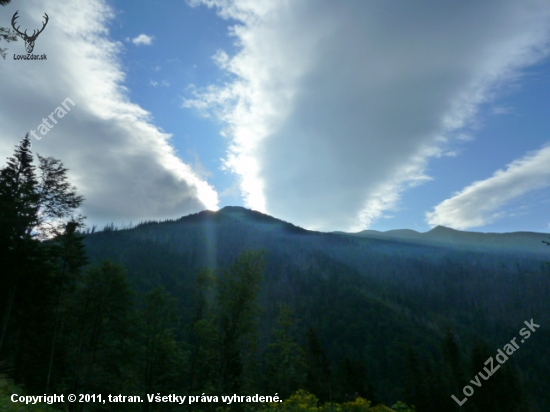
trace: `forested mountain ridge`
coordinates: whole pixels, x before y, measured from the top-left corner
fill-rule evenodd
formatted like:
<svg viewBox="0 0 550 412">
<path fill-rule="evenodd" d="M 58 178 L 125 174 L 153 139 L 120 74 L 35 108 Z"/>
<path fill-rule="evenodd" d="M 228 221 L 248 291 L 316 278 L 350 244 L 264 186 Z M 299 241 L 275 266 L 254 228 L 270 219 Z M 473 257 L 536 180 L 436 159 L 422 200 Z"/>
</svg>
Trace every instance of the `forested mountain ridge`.
<svg viewBox="0 0 550 412">
<path fill-rule="evenodd" d="M 460 345 L 460 363 L 467 383 L 477 373 L 471 362 L 483 347 L 491 355 L 516 335 L 526 319 L 542 325 L 526 349 L 518 352 L 501 375 L 508 382 L 521 381 L 523 401 L 529 403 L 533 411 L 549 410 L 549 357 L 545 350 L 550 344 L 550 334 L 544 329 L 550 322 L 550 274 L 544 262 L 550 259 L 550 253 L 541 242 L 547 235 L 530 233 L 490 235 L 487 242 L 476 233 L 461 232 L 446 228 L 436 228 L 426 234 L 419 234 L 398 232 L 398 236 L 312 232 L 257 212 L 238 207 L 227 207 L 217 212 L 205 211 L 173 221 L 143 223 L 132 229 L 118 231 L 111 229 L 86 236 L 85 243 L 92 263 L 107 258 L 126 266 L 134 286 L 145 292 L 161 284 L 177 298 L 184 322 L 192 319 L 191 309 L 183 297 L 193 295 L 193 283 L 197 272 L 204 267 L 216 269 L 229 265 L 243 250 L 264 249 L 266 253 L 266 266 L 260 299 L 263 310 L 260 326 L 260 346 L 265 350 L 269 345 L 280 305 L 284 304 L 291 308 L 296 318 L 295 339 L 305 344 L 304 330 L 315 331 L 326 351 L 325 381 L 346 375 L 353 376 L 360 386 L 355 391 L 384 402 L 402 399 L 417 405 L 419 411 L 436 409 L 439 404 L 451 410 L 456 406 L 450 397 L 448 371 L 440 370 L 446 356 L 440 345 L 449 329 Z M 507 397 L 514 393 L 504 382 L 490 397 L 498 396 L 510 405 L 510 409 L 489 409 L 494 410 L 519 410 L 519 401 Z M 317 395 L 325 399 L 331 393 L 330 384 L 319 384 Z M 411 377 L 411 369 L 423 377 Z M 475 405 L 476 394 L 469 403 Z M 459 397 L 462 386 L 454 394 Z"/>
<path fill-rule="evenodd" d="M 362 237 L 395 240 L 399 240 L 429 244 L 442 244 L 446 246 L 462 247 L 472 250 L 483 250 L 487 251 L 494 250 L 501 252 L 508 251 L 517 253 L 522 252 L 535 255 L 538 254 L 547 255 L 548 251 L 542 242 L 549 239 L 549 234 L 544 233 L 532 232 L 490 233 L 466 232 L 453 229 L 441 226 L 438 226 L 427 232 L 423 233 L 408 229 L 400 230 L 390 230 L 385 232 L 381 232 L 373 230 L 366 230 L 361 232 L 348 234 Z"/>
<path fill-rule="evenodd" d="M 520 234 L 526 246 L 514 246 L 519 234 L 504 248 L 495 247 L 503 238 L 497 237 L 479 248 L 479 235 L 438 228 L 426 235 L 407 231 L 392 232 L 400 238 L 309 231 L 266 215 L 234 206 L 215 212 L 206 211 L 171 221 L 143 223 L 120 231 L 110 224 L 102 232 L 82 231 L 84 217 L 75 214 L 84 200 L 68 181 L 67 170 L 58 159 L 38 156 L 38 167 L 34 167 L 29 136 L 24 136 L 0 174 L 0 409 L 21 410 L 11 395 L 78 394 L 104 396 L 118 394 L 149 399 L 153 394 L 208 397 L 275 394 L 286 403 L 267 406 L 241 403 L 223 407 L 235 411 L 267 411 L 414 412 L 403 401 L 420 412 L 452 411 L 545 412 L 550 410 L 550 357 L 546 350 L 550 345 L 550 269 L 544 249 L 536 250 L 541 234 Z M 135 411 L 131 403 L 64 402 L 51 407 L 73 411 Z M 146 412 L 180 410 L 180 405 L 146 401 L 137 408 Z M 188 406 L 188 410 L 216 411 L 219 400 Z M 440 242 L 414 240 L 418 236 L 448 239 Z M 504 349 L 509 357 L 504 365 L 495 354 Z M 486 367 L 494 356 L 501 365 L 490 371 Z"/>
</svg>

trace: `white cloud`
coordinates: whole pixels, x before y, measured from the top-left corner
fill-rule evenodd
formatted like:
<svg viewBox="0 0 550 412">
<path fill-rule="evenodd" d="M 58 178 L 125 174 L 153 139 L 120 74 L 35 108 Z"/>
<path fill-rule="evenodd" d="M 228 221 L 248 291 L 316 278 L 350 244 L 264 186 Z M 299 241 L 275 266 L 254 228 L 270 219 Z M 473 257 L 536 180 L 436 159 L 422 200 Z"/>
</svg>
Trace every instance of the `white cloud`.
<svg viewBox="0 0 550 412">
<path fill-rule="evenodd" d="M 485 180 L 475 182 L 450 198 L 445 200 L 435 207 L 433 211 L 426 214 L 428 224 L 446 226 L 462 230 L 485 225 L 505 215 L 505 211 L 499 210 L 509 202 L 532 191 L 550 186 L 550 146 L 546 146 L 534 153 L 529 154 L 507 165 L 506 169 L 496 171 L 493 176 Z"/>
<path fill-rule="evenodd" d="M 122 46 L 107 39 L 107 22 L 115 16 L 104 1 L 77 0 L 69 2 L 53 2 L 30 0 L 18 5 L 21 16 L 32 16 L 38 21 L 46 10 L 51 18 L 49 24 L 37 40 L 34 53 L 47 53 L 48 61 L 20 61 L 7 59 L 0 64 L 0 87 L 3 97 L 0 101 L 0 160 L 12 155 L 14 146 L 30 129 L 34 128 L 68 97 L 77 104 L 39 141 L 33 139 L 33 151 L 62 160 L 69 169 L 71 179 L 86 199 L 83 205 L 83 213 L 88 216 L 90 224 L 172 218 L 206 209 L 217 209 L 218 196 L 215 190 L 188 165 L 180 161 L 170 143 L 171 135 L 163 132 L 153 124 L 149 113 L 129 100 L 118 58 Z M 21 42 L 15 42 L 9 48 L 24 50 Z"/>
<path fill-rule="evenodd" d="M 492 109 L 492 113 L 496 115 L 505 115 L 514 113 L 513 109 L 510 107 L 495 107 Z"/>
<path fill-rule="evenodd" d="M 424 171 L 430 156 L 441 156 L 441 145 L 454 135 L 468 136 L 470 132 L 463 129 L 474 122 L 479 105 L 490 101 L 505 81 L 516 80 L 520 69 L 544 57 L 549 36 L 550 10 L 544 0 L 491 0 L 480 2 L 445 2 L 429 0 L 391 4 L 384 0 L 364 2 L 355 1 L 305 0 L 298 2 L 275 2 L 271 0 L 192 0 L 189 4 L 215 7 L 221 17 L 240 21 L 231 31 L 241 49 L 235 56 L 229 56 L 221 50 L 216 56 L 217 63 L 230 74 L 232 81 L 222 86 L 212 85 L 185 101 L 185 106 L 208 110 L 227 125 L 225 133 L 231 141 L 225 166 L 239 175 L 243 194 L 248 206 L 310 228 L 333 230 L 364 228 L 396 206 L 404 189 L 427 180 Z"/>
<path fill-rule="evenodd" d="M 168 81 L 164 80 L 161 82 L 160 83 L 156 81 L 152 80 L 150 80 L 149 84 L 154 87 L 161 86 L 167 87 L 171 84 Z"/>
<path fill-rule="evenodd" d="M 145 34 L 140 34 L 140 35 L 130 40 L 136 45 L 151 45 L 154 38 L 154 36 L 149 36 Z"/>
</svg>

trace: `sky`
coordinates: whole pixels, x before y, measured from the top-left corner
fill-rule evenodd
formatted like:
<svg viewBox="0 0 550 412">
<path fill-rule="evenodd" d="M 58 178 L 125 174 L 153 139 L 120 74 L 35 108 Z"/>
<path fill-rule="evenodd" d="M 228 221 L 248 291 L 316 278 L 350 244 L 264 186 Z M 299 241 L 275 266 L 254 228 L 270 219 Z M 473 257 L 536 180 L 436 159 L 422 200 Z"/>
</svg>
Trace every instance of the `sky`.
<svg viewBox="0 0 550 412">
<path fill-rule="evenodd" d="M 8 43 L 0 39 L 0 48 L 7 48 L 5 60 L 0 58 L 0 166 L 25 134 L 31 131 L 33 152 L 60 159 L 69 170 L 69 179 L 86 199 L 81 208 L 88 226 L 117 225 L 176 218 L 206 209 L 215 210 L 230 205 L 245 206 L 312 230 L 333 231 L 385 230 L 407 228 L 423 232 L 438 225 L 478 232 L 550 231 L 550 9 L 546 0 L 486 0 L 482 2 L 459 2 L 448 0 L 418 0 L 414 2 L 339 0 L 170 0 L 139 2 L 124 0 L 15 0 L 0 9 L 0 27 L 10 27 L 13 14 L 19 10 L 16 27 L 29 33 L 42 27 L 45 12 L 49 22 L 36 39 L 33 54 L 47 56 L 47 60 L 22 60 L 26 53 L 24 40 Z"/>
</svg>

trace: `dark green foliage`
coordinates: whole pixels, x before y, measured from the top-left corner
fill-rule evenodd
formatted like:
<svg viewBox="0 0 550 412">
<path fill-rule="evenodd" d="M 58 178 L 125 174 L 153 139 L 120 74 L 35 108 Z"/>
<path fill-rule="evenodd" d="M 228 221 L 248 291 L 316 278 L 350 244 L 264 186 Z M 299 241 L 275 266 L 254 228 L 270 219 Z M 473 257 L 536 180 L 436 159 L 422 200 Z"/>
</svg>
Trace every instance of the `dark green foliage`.
<svg viewBox="0 0 550 412">
<path fill-rule="evenodd" d="M 460 394 L 465 383 L 464 368 L 460 350 L 456 341 L 456 339 L 450 328 L 448 328 L 445 335 L 442 345 L 442 351 L 445 368 L 443 374 L 453 394 Z"/>
<path fill-rule="evenodd" d="M 357 394 L 388 404 L 400 399 L 418 404 L 418 410 L 454 410 L 458 407 L 450 395 L 460 395 L 465 380 L 469 381 L 469 353 L 475 336 L 484 337 L 495 350 L 512 336 L 525 320 L 537 315 L 542 325 L 550 312 L 547 296 L 550 291 L 549 277 L 539 267 L 546 258 L 542 253 L 532 260 L 521 258 L 518 266 L 516 254 L 480 251 L 338 235 L 293 231 L 287 223 L 238 208 L 230 208 L 217 212 L 204 212 L 174 221 L 142 224 L 132 230 L 94 234 L 86 238 L 91 260 L 96 263 L 100 257 L 107 257 L 124 264 L 137 290 L 148 291 L 161 283 L 178 299 L 178 310 L 185 328 L 181 336 L 188 360 L 185 384 L 190 393 L 218 392 L 222 382 L 219 371 L 223 352 L 230 382 L 236 387 L 284 393 L 302 379 L 303 388 L 317 386 L 318 397 L 340 401 Z M 224 353 L 220 348 L 222 326 L 219 282 L 225 272 L 219 268 L 229 268 L 242 251 L 264 247 L 266 264 L 258 302 L 262 310 L 256 332 L 258 336 L 256 354 L 243 359 L 244 345 L 226 346 Z M 550 341 L 541 330 L 530 343 L 530 348 L 515 355 L 518 365 L 529 365 L 531 379 L 548 385 L 542 365 L 548 357 L 544 352 L 545 344 Z M 307 331 L 311 326 L 326 357 L 326 363 L 307 361 Z M 286 336 L 280 323 L 280 305 L 286 305 L 296 316 Z M 294 352 L 296 369 L 277 367 L 286 353 Z M 528 385 L 530 392 L 537 391 L 537 402 L 544 405 L 546 395 L 535 385 Z M 409 367 L 409 348 L 414 348 L 417 360 L 416 369 Z M 304 370 L 299 366 L 302 355 L 292 349 L 298 341 L 303 348 Z M 287 378 L 276 389 L 273 383 L 284 370 Z M 320 370 L 320 374 L 307 373 L 313 366 Z M 213 270 L 200 271 L 205 265 Z M 518 383 L 525 388 L 524 378 Z"/>
<path fill-rule="evenodd" d="M 332 401 L 332 380 L 330 364 L 325 350 L 315 331 L 311 327 L 307 330 L 306 341 L 306 361 L 307 367 L 306 384 L 305 386 L 307 390 L 317 395 L 321 401 Z"/>
<path fill-rule="evenodd" d="M 32 230 L 37 224 L 40 197 L 38 191 L 38 184 L 33 163 L 30 138 L 27 134 L 17 146 L 13 157 L 9 158 L 6 166 L 0 170 L 0 243 L 2 251 L 15 252 L 27 241 L 32 238 Z"/>
<path fill-rule="evenodd" d="M 125 393 L 132 384 L 127 368 L 131 366 L 120 360 L 136 357 L 136 347 L 131 342 L 136 340 L 135 319 L 135 299 L 128 283 L 124 269 L 108 260 L 102 264 L 88 269 L 77 286 L 69 311 L 70 315 L 68 336 L 69 348 L 67 355 L 69 371 L 66 390 L 72 393 Z"/>
<path fill-rule="evenodd" d="M 468 406 L 469 410 L 475 411 L 496 410 L 504 412 L 520 411 L 523 404 L 523 396 L 520 381 L 515 368 L 513 359 L 509 359 L 505 364 L 499 365 L 498 361 L 495 359 L 496 351 L 490 349 L 486 343 L 482 342 L 474 344 L 471 353 L 471 362 L 470 373 L 473 380 L 478 381 L 483 385 L 479 388 L 469 381 L 469 384 L 475 389 L 475 393 L 468 401 Z M 493 362 L 486 363 L 492 356 Z"/>
<path fill-rule="evenodd" d="M 258 322 L 260 313 L 259 296 L 264 267 L 264 253 L 260 251 L 245 251 L 227 268 L 218 272 L 207 269 L 200 271 L 195 280 L 194 305 L 190 331 L 190 373 L 189 386 L 192 393 L 208 390 L 218 393 L 245 393 L 253 388 L 258 380 L 257 371 L 257 352 Z"/>
<path fill-rule="evenodd" d="M 246 379 L 251 377 L 245 375 L 244 366 L 250 366 L 255 360 L 258 319 L 261 311 L 258 298 L 265 264 L 263 252 L 247 251 L 240 254 L 232 265 L 218 278 L 217 287 L 217 320 L 219 324 L 220 334 L 219 348 L 220 352 L 220 362 L 218 388 L 223 393 L 239 393 L 246 385 Z"/>
<path fill-rule="evenodd" d="M 191 349 L 190 362 L 190 369 L 188 385 L 192 393 L 199 392 L 203 389 L 211 390 L 215 387 L 215 383 L 217 378 L 217 366 L 219 363 L 219 352 L 217 349 L 217 343 L 219 336 L 216 321 L 213 295 L 216 283 L 216 275 L 211 269 L 203 269 L 196 276 L 194 295 L 194 305 L 189 337 L 189 341 Z"/>
<path fill-rule="evenodd" d="M 307 367 L 306 362 L 305 353 L 301 346 L 297 343 L 294 337 L 296 327 L 294 315 L 292 311 L 288 306 L 281 305 L 279 315 L 273 334 L 272 343 L 267 346 L 265 356 L 266 363 L 265 367 L 265 371 L 266 388 L 268 393 L 278 393 L 281 397 L 286 398 L 299 389 L 304 387 Z"/>
<path fill-rule="evenodd" d="M 62 362 L 56 362 L 56 355 L 59 356 L 56 352 L 58 345 L 60 330 L 68 313 L 67 304 L 71 295 L 73 294 L 80 271 L 88 262 L 84 248 L 83 241 L 83 236 L 76 231 L 82 225 L 76 221 L 71 221 L 65 225 L 65 232 L 61 235 L 53 239 L 48 245 L 49 255 L 54 258 L 55 267 L 51 281 L 57 294 L 54 303 L 55 307 L 54 311 L 53 328 L 47 376 L 46 381 L 46 390 L 48 391 L 55 375 L 54 366 Z"/>
<path fill-rule="evenodd" d="M 31 393 L 116 393 L 145 396 L 149 393 L 192 395 L 251 394 L 278 394 L 285 399 L 301 387 L 314 393 L 322 402 L 352 402 L 357 396 L 393 405 L 399 398 L 417 406 L 417 411 L 523 411 L 529 403 L 533 411 L 547 411 L 550 334 L 542 328 L 460 408 L 450 395 L 461 398 L 462 388 L 483 369 L 485 360 L 514 335 L 526 319 L 548 324 L 550 284 L 547 269 L 539 267 L 546 255 L 480 250 L 423 242 L 310 232 L 260 213 L 234 207 L 162 223 L 151 222 L 120 230 L 111 225 L 104 232 L 81 234 L 83 217 L 71 215 L 83 200 L 66 180 L 66 169 L 55 159 L 40 157 L 38 172 L 33 168 L 28 135 L 0 173 L 0 230 L 1 254 L 0 299 L 4 343 L 0 345 L 0 359 L 5 361 L 11 376 Z M 141 403 L 139 410 L 181 410 L 180 405 Z M 461 238 L 463 233 L 440 228 L 431 235 L 447 239 Z M 87 404 L 86 410 L 113 410 L 106 405 Z M 130 404 L 119 404 L 115 410 L 136 410 Z M 218 405 L 196 405 L 199 410 L 214 410 Z M 81 410 L 85 406 L 72 404 L 72 410 Z"/>
<path fill-rule="evenodd" d="M 6 166 L 0 170 L 0 249 L 3 275 L 0 279 L 0 313 L 2 321 L 0 331 L 0 356 L 6 342 L 8 329 L 14 321 L 14 307 L 24 299 L 20 292 L 31 286 L 32 274 L 37 255 L 38 246 L 34 241 L 32 231 L 38 220 L 39 198 L 31 148 L 31 143 L 27 134 L 17 146 L 13 157 L 9 158 Z"/>
<path fill-rule="evenodd" d="M 431 409 L 431 405 L 428 404 L 431 400 L 428 393 L 429 389 L 426 375 L 424 370 L 421 365 L 419 356 L 415 348 L 409 347 L 407 353 L 406 363 L 404 364 L 403 383 L 405 395 L 404 399 L 408 404 L 415 405 L 419 411 Z"/>
<path fill-rule="evenodd" d="M 378 403 L 376 395 L 373 386 L 368 384 L 367 379 L 367 371 L 365 366 L 358 360 L 346 357 L 340 363 L 337 373 L 336 382 L 338 383 L 337 394 L 340 399 L 337 400 L 342 401 L 348 401 L 357 397 L 361 397 L 370 400 L 374 404 Z"/>
<path fill-rule="evenodd" d="M 13 376 L 33 390 L 48 387 L 52 375 L 63 296 L 86 261 L 82 237 L 77 234 L 77 230 L 82 224 L 82 217 L 72 218 L 71 213 L 83 200 L 67 182 L 66 169 L 56 159 L 39 157 L 40 162 L 38 177 L 34 166 L 30 140 L 27 133 L 16 148 L 14 155 L 0 171 L 0 246 L 2 275 L 0 279 L 0 313 L 2 321 L 0 332 L 0 357 L 8 360 L 13 370 Z M 51 238 L 47 243 L 38 240 Z"/>
<path fill-rule="evenodd" d="M 175 300 L 172 296 L 166 293 L 162 288 L 158 287 L 146 295 L 144 304 L 140 312 L 140 330 L 142 346 L 141 351 L 141 393 L 145 396 L 151 393 L 168 393 L 177 392 L 181 385 L 179 379 L 185 367 L 185 359 L 181 344 L 177 341 L 176 334 L 179 325 Z M 143 410 L 152 410 L 153 405 L 146 403 Z"/>
</svg>

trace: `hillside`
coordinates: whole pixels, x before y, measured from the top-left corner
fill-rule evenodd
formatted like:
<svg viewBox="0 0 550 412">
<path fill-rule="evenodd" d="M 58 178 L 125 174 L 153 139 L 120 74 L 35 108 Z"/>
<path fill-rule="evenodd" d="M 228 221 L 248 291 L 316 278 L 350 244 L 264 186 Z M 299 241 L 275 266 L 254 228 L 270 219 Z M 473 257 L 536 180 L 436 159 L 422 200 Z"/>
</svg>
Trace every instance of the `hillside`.
<svg viewBox="0 0 550 412">
<path fill-rule="evenodd" d="M 358 234 L 312 232 L 263 214 L 238 207 L 227 207 L 217 212 L 205 211 L 173 221 L 141 224 L 129 230 L 111 230 L 87 235 L 85 242 L 92 264 L 108 258 L 125 266 L 136 289 L 146 293 L 160 284 L 176 298 L 184 323 L 192 320 L 192 309 L 185 297 L 193 296 L 195 276 L 202 267 L 218 269 L 228 266 L 243 250 L 266 249 L 267 265 L 261 291 L 262 316 L 259 329 L 261 350 L 267 350 L 281 303 L 291 306 L 296 318 L 295 338 L 304 344 L 305 332 L 310 328 L 315 331 L 326 348 L 332 376 L 341 375 L 346 362 L 357 366 L 362 392 L 387 404 L 399 399 L 422 402 L 410 387 L 416 379 L 409 379 L 411 360 L 418 358 L 424 375 L 437 377 L 445 371 L 433 372 L 443 360 L 442 343 L 448 328 L 456 336 L 460 345 L 465 377 L 476 376 L 469 365 L 470 352 L 482 341 L 492 354 L 517 334 L 524 321 L 533 318 L 541 327 L 527 349 L 516 354 L 511 364 L 521 379 L 525 397 L 536 411 L 550 410 L 548 367 L 550 361 L 545 349 L 550 346 L 550 335 L 544 328 L 550 321 L 550 276 L 543 264 L 550 259 L 550 251 L 540 242 L 549 235 L 535 233 L 485 234 L 462 232 L 440 227 L 423 234 L 407 230 L 384 232 L 365 231 Z M 450 398 L 450 392 L 434 385 L 435 397 L 443 406 Z"/>
</svg>

